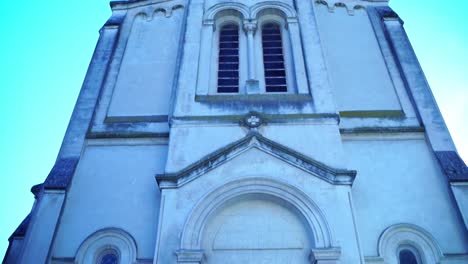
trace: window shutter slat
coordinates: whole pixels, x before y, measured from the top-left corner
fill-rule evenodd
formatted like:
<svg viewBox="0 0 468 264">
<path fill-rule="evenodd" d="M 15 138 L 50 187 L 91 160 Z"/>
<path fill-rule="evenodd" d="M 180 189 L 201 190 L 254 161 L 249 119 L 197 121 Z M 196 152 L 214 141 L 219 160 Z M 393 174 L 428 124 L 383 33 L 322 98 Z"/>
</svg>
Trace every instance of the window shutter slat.
<svg viewBox="0 0 468 264">
<path fill-rule="evenodd" d="M 283 52 L 281 30 L 279 25 L 274 23 L 268 23 L 262 26 L 262 44 L 263 50 L 264 70 L 265 76 L 266 92 L 287 92 L 286 73 L 284 63 L 284 56 Z"/>
<path fill-rule="evenodd" d="M 218 84 L 217 89 L 218 93 L 239 93 L 239 25 L 226 25 L 221 28 L 219 38 L 219 47 L 218 70 Z"/>
</svg>

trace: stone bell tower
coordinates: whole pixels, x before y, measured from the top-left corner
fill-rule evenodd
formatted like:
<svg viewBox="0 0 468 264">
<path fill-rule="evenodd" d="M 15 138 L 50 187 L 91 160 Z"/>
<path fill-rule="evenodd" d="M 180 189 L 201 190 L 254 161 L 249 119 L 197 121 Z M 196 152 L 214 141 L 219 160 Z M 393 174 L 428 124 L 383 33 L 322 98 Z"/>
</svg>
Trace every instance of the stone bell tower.
<svg viewBox="0 0 468 264">
<path fill-rule="evenodd" d="M 299 264 L 371 263 L 408 264 L 468 263 L 468 169 L 457 152 L 404 30 L 403 22 L 384 0 L 111 0 L 112 16 L 101 29 L 100 37 L 55 165 L 44 182 L 32 188 L 36 201 L 29 215 L 12 236 L 4 263 L 76 263 L 233 264 L 284 263 Z"/>
</svg>

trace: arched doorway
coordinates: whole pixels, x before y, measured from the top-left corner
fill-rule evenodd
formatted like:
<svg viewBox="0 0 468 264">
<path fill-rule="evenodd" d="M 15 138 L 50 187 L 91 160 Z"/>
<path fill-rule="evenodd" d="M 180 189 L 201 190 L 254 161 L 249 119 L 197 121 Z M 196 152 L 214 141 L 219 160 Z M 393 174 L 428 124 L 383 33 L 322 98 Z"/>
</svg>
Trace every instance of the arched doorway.
<svg viewBox="0 0 468 264">
<path fill-rule="evenodd" d="M 192 263 L 225 264 L 234 263 L 238 264 L 263 263 L 289 263 L 293 264 L 309 263 L 323 259 L 330 263 L 340 258 L 341 250 L 332 243 L 330 228 L 323 214 L 317 205 L 304 193 L 299 189 L 281 181 L 265 178 L 253 177 L 234 180 L 223 184 L 208 193 L 196 204 L 187 219 L 182 233 L 180 249 L 176 252 L 178 263 Z"/>
<path fill-rule="evenodd" d="M 314 247 L 312 232 L 301 214 L 290 204 L 276 197 L 263 194 L 246 194 L 232 199 L 216 210 L 209 219 L 204 229 L 202 245 L 205 251 L 205 262 L 211 264 L 217 263 L 230 264 L 259 264 L 266 263 L 270 264 L 279 263 L 283 264 L 292 263 L 296 264 L 309 263 L 310 250 Z"/>
</svg>

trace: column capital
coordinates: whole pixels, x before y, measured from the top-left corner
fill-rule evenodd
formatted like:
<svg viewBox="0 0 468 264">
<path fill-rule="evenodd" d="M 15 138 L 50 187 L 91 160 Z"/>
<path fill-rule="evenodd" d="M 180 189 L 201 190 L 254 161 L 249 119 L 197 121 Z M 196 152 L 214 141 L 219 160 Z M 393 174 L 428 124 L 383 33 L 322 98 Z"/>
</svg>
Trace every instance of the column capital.
<svg viewBox="0 0 468 264">
<path fill-rule="evenodd" d="M 243 27 L 246 32 L 249 33 L 255 33 L 255 32 L 257 28 L 257 21 L 253 20 L 254 21 L 247 21 L 243 23 Z"/>
<path fill-rule="evenodd" d="M 341 254 L 341 248 L 337 247 L 333 247 L 329 248 L 315 248 L 311 250 L 310 259 L 311 263 L 314 264 L 335 264 L 339 263 L 339 261 Z"/>
</svg>

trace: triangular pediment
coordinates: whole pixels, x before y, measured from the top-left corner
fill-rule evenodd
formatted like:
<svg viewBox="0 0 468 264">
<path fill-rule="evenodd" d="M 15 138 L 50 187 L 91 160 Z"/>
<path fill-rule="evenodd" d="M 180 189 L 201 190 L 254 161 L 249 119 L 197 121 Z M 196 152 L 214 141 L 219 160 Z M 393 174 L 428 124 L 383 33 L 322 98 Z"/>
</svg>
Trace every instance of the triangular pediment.
<svg viewBox="0 0 468 264">
<path fill-rule="evenodd" d="M 333 168 L 325 164 L 310 158 L 287 147 L 270 140 L 255 132 L 251 132 L 247 136 L 216 151 L 206 156 L 200 160 L 175 173 L 162 174 L 155 176 L 160 188 L 177 188 L 211 171 L 241 155 L 251 149 L 255 148 L 272 156 L 288 164 L 298 168 L 306 172 L 331 184 L 338 185 L 352 185 L 356 175 L 356 171 Z"/>
</svg>

